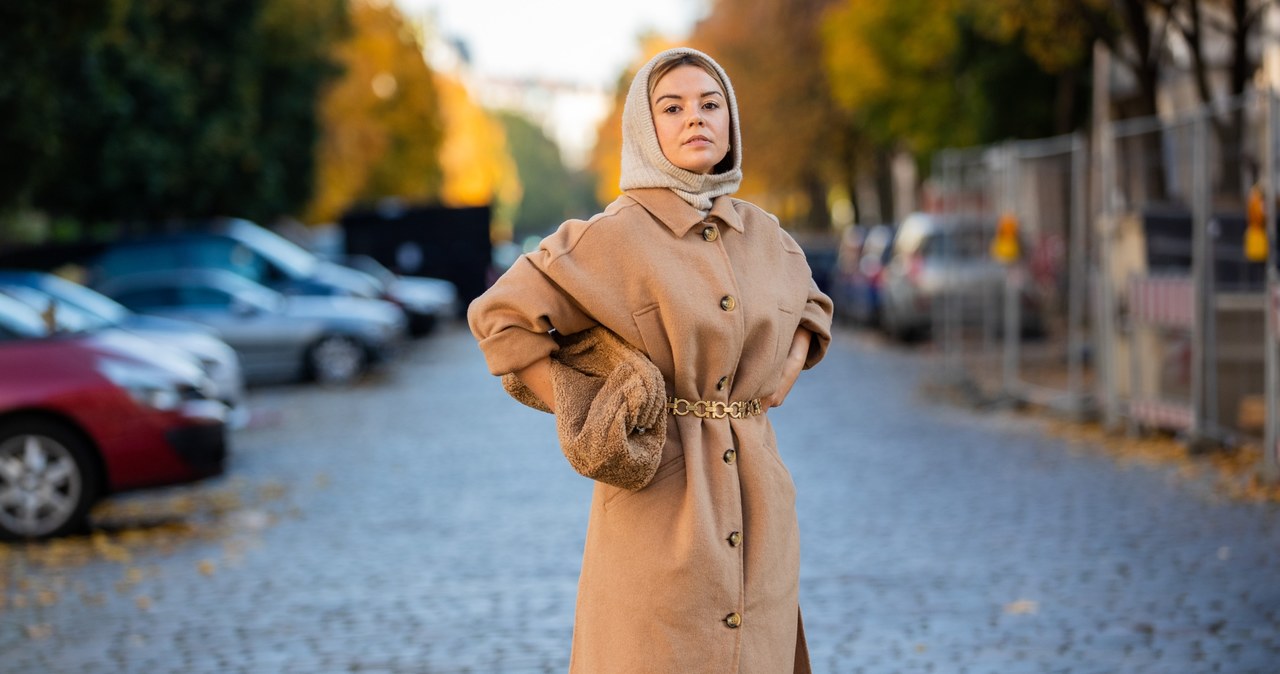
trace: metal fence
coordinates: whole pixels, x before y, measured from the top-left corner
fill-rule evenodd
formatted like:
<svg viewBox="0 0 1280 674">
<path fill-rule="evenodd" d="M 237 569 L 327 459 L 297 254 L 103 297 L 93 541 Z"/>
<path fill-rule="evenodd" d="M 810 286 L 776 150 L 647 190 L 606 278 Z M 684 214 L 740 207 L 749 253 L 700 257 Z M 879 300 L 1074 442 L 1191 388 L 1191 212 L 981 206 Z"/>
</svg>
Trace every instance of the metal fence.
<svg viewBox="0 0 1280 674">
<path fill-rule="evenodd" d="M 1244 245 L 1251 187 L 1267 186 L 1268 230 L 1274 232 L 1277 127 L 1266 96 L 1251 94 L 1172 117 L 1097 123 L 1092 133 L 944 151 L 934 157 L 932 180 L 939 211 L 981 216 L 994 240 L 1000 219 L 1016 221 L 1021 254 L 1006 266 L 1004 286 L 980 299 L 945 297 L 934 309 L 934 334 L 943 357 L 942 374 L 997 399 L 1035 403 L 1075 414 L 1098 413 L 1111 428 L 1160 429 L 1181 433 L 1191 442 L 1235 443 L 1260 437 L 1274 422 L 1274 393 L 1267 393 L 1268 334 L 1280 327 L 1267 325 L 1267 263 L 1248 259 Z M 1276 448 L 1271 440 L 1267 469 L 1274 474 Z"/>
<path fill-rule="evenodd" d="M 966 298 L 954 293 L 944 295 L 934 312 L 934 332 L 944 356 L 944 374 L 953 381 L 963 381 L 989 396 L 1028 401 L 1077 414 L 1083 412 L 1088 397 L 1087 325 L 1088 294 L 1086 258 L 1086 144 L 1081 134 L 1054 138 L 1006 143 L 983 148 L 944 151 L 935 158 L 935 182 L 941 210 L 974 216 L 985 222 L 988 245 L 994 243 L 1001 218 L 1017 223 L 1018 260 L 1006 263 L 1002 283 L 984 287 L 981 298 Z"/>
</svg>

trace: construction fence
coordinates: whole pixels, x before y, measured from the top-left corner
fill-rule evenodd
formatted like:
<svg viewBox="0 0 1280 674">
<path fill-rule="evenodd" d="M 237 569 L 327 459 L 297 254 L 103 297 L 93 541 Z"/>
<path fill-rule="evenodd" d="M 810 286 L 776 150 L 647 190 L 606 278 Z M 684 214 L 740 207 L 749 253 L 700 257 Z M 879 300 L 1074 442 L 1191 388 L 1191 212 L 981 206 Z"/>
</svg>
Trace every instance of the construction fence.
<svg viewBox="0 0 1280 674">
<path fill-rule="evenodd" d="M 1268 262 L 1274 243 L 1262 240 L 1274 218 L 1275 157 L 1276 115 L 1267 95 L 1254 93 L 1173 117 L 1101 122 L 1090 133 L 942 151 L 934 157 L 929 189 L 934 210 L 980 220 L 994 256 L 1003 256 L 1004 283 L 985 287 L 979 298 L 946 293 L 933 306 L 933 334 L 944 365 L 940 375 L 992 400 L 1033 403 L 1079 417 L 1097 415 L 1111 428 L 1173 431 L 1196 443 L 1232 444 L 1263 439 L 1274 420 L 1274 374 L 1274 329 L 1267 330 Z M 1275 437 L 1271 437 L 1266 470 L 1275 474 Z"/>
</svg>

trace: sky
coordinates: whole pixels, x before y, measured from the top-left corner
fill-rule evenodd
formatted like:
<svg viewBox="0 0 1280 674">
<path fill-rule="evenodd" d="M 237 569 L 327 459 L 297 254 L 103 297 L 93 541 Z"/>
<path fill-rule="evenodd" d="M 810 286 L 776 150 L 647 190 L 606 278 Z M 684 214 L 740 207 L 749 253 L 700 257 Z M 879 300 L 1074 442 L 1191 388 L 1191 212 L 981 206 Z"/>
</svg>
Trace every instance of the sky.
<svg viewBox="0 0 1280 674">
<path fill-rule="evenodd" d="M 404 14 L 411 18 L 433 15 L 443 37 L 462 38 L 470 52 L 473 68 L 478 74 L 497 77 L 550 79 L 567 83 L 612 88 L 621 72 L 637 57 L 637 36 L 650 29 L 671 38 L 687 37 L 697 19 L 704 13 L 708 0 L 394 0 Z"/>
</svg>

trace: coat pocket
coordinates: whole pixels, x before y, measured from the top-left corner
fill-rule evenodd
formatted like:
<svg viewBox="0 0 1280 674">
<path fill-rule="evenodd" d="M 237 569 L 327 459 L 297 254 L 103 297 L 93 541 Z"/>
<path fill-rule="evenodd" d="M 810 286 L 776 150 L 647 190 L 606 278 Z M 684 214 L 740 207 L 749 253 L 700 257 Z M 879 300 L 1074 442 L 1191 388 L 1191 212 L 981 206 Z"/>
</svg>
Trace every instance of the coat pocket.
<svg viewBox="0 0 1280 674">
<path fill-rule="evenodd" d="M 633 318 L 642 341 L 645 354 L 658 367 L 669 387 L 674 373 L 674 361 L 672 349 L 662 319 L 659 304 L 654 304 L 633 313 Z"/>
</svg>

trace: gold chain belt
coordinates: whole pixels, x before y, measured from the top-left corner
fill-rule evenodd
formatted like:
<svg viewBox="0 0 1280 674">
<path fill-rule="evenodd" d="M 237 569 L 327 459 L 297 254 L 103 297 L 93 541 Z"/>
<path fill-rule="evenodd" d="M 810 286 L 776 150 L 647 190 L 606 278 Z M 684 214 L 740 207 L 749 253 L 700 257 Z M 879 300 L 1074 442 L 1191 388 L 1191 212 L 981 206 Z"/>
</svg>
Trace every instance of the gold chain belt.
<svg viewBox="0 0 1280 674">
<path fill-rule="evenodd" d="M 728 403 L 719 401 L 692 401 L 674 397 L 667 400 L 666 409 L 675 416 L 685 416 L 691 414 L 700 418 L 721 419 L 727 417 L 739 419 L 761 414 L 765 411 L 759 398 L 746 401 Z"/>
</svg>

